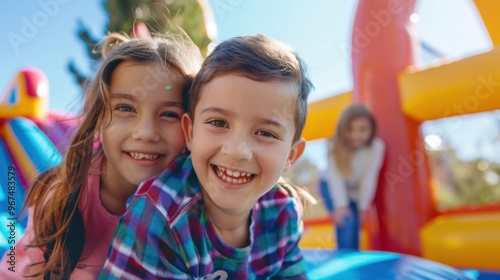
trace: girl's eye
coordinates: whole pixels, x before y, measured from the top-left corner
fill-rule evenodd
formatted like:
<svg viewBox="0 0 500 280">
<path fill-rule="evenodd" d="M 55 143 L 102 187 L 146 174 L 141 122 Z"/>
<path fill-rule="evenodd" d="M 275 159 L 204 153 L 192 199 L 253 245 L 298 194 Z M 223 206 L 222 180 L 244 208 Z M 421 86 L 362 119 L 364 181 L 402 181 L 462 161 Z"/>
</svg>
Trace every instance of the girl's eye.
<svg viewBox="0 0 500 280">
<path fill-rule="evenodd" d="M 211 120 L 213 121 L 209 121 L 208 123 L 214 126 L 219 127 L 228 127 L 228 126 L 225 121 L 219 120 Z"/>
<path fill-rule="evenodd" d="M 269 137 L 277 139 L 279 138 L 274 134 L 268 131 L 259 131 L 258 133 L 257 131 L 257 135 L 263 136 L 265 137 Z"/>
<path fill-rule="evenodd" d="M 117 106 L 116 109 L 117 111 L 126 112 L 132 112 L 134 111 L 132 107 L 127 105 L 119 105 L 121 106 Z"/>
</svg>

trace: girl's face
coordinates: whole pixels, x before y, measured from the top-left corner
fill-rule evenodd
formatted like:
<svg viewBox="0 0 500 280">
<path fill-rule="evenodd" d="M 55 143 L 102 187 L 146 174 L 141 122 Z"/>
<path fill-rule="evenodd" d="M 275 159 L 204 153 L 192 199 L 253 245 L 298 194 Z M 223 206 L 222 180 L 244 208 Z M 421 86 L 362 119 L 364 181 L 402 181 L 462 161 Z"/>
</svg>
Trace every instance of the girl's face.
<svg viewBox="0 0 500 280">
<path fill-rule="evenodd" d="M 355 150 L 366 146 L 369 140 L 372 133 L 372 126 L 368 118 L 364 117 L 359 117 L 352 120 L 347 131 L 347 138 L 350 148 Z"/>
<path fill-rule="evenodd" d="M 112 73 L 110 85 L 111 112 L 106 115 L 100 135 L 102 146 L 107 162 L 107 166 L 103 177 L 104 185 L 112 188 L 125 195 L 130 195 L 134 193 L 139 183 L 160 173 L 179 155 L 185 150 L 185 144 L 181 126 L 181 117 L 184 111 L 183 106 L 182 91 L 184 84 L 158 63 L 139 63 L 127 61 L 120 64 Z"/>
</svg>

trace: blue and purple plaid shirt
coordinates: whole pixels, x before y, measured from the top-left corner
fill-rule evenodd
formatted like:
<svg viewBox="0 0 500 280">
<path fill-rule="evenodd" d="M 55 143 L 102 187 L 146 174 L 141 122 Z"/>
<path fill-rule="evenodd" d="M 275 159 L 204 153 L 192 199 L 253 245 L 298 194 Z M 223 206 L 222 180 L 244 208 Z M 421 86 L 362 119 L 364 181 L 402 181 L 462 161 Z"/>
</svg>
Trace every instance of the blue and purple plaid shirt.
<svg viewBox="0 0 500 280">
<path fill-rule="evenodd" d="M 303 231 L 302 206 L 298 199 L 290 195 L 283 187 L 276 185 L 268 193 L 261 197 L 252 210 L 250 220 L 250 245 L 244 248 L 232 248 L 222 242 L 211 225 L 204 211 L 204 204 L 199 183 L 193 169 L 190 156 L 182 155 L 177 159 L 159 176 L 143 183 L 132 200 L 127 211 L 121 219 L 101 275 L 100 279 L 281 279 L 306 279 L 304 262 L 298 246 Z"/>
</svg>

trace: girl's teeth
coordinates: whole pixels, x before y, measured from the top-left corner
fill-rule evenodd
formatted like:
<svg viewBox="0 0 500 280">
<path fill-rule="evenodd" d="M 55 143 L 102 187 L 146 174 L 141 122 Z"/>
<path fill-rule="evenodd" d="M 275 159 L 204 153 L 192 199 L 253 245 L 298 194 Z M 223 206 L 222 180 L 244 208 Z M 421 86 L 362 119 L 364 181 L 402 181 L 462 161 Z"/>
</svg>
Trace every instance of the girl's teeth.
<svg viewBox="0 0 500 280">
<path fill-rule="evenodd" d="M 143 159 L 154 160 L 158 158 L 158 155 L 148 154 L 139 153 L 135 152 L 131 152 L 129 153 L 131 157 L 138 160 Z"/>
</svg>

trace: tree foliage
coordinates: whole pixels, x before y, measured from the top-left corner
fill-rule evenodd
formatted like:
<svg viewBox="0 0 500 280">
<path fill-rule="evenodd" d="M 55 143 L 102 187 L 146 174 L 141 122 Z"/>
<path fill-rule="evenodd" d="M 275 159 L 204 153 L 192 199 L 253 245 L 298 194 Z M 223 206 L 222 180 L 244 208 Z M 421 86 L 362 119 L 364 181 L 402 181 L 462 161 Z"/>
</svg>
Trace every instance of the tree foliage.
<svg viewBox="0 0 500 280">
<path fill-rule="evenodd" d="M 95 47 L 99 42 L 103 36 L 109 32 L 123 32 L 128 33 L 132 30 L 134 23 L 139 21 L 145 23 L 152 34 L 159 34 L 167 32 L 171 32 L 176 33 L 181 32 L 178 26 L 187 34 L 205 55 L 210 41 L 207 35 L 202 8 L 197 0 L 106 0 L 102 3 L 109 20 L 102 34 L 94 36 L 83 22 L 79 22 L 77 33 L 85 47 L 90 63 L 91 69 L 95 71 L 96 63 L 101 57 L 100 53 L 95 51 Z M 68 69 L 73 75 L 76 82 L 82 86 L 88 80 L 88 75 L 83 73 L 76 65 L 72 59 L 68 64 Z"/>
<path fill-rule="evenodd" d="M 431 167 L 433 171 L 434 185 L 436 192 L 438 207 L 441 210 L 466 207 L 476 207 L 480 205 L 490 205 L 500 203 L 500 164 L 480 157 L 475 159 L 466 161 L 458 157 L 455 149 L 448 149 L 440 150 L 430 152 Z"/>
</svg>

